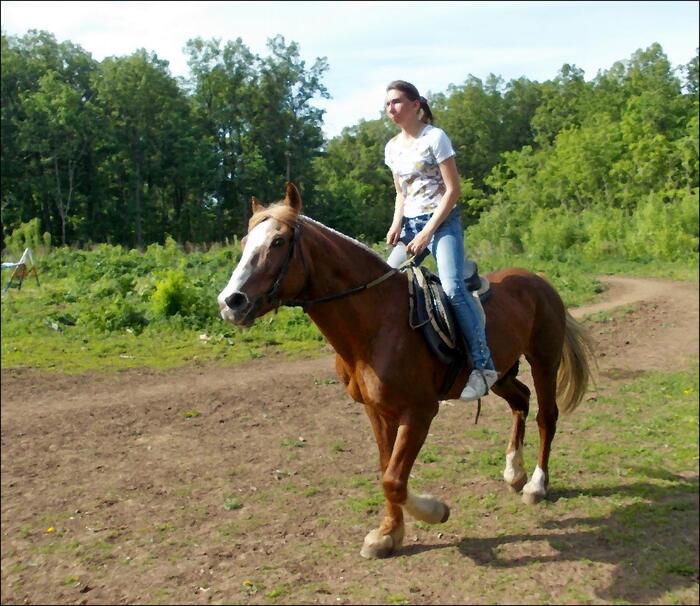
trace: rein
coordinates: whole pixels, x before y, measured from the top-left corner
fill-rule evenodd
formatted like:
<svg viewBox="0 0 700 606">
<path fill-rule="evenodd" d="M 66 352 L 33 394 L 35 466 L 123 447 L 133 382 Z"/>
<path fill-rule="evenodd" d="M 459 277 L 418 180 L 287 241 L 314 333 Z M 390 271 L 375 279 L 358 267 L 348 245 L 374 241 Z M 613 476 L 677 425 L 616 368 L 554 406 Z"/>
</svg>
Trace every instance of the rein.
<svg viewBox="0 0 700 606">
<path fill-rule="evenodd" d="M 277 299 L 277 295 L 282 283 L 288 272 L 295 249 L 301 234 L 303 222 L 300 218 L 294 231 L 285 260 L 276 279 L 266 294 L 268 301 L 275 302 L 277 307 L 282 306 L 299 306 L 306 311 L 309 306 L 333 301 L 345 298 L 372 288 L 380 284 L 412 263 L 414 259 L 413 256 L 398 268 L 393 268 L 376 279 L 364 284 L 336 293 L 314 299 L 289 299 L 285 300 Z"/>
</svg>

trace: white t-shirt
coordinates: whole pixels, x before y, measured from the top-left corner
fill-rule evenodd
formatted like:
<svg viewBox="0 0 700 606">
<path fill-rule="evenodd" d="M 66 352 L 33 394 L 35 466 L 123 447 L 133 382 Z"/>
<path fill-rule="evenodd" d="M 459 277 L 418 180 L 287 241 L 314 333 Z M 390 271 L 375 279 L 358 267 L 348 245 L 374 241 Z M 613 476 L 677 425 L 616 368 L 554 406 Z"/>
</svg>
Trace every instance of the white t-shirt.
<svg viewBox="0 0 700 606">
<path fill-rule="evenodd" d="M 438 164 L 455 155 L 450 139 L 442 129 L 427 124 L 417 138 L 408 146 L 403 145 L 400 134 L 391 139 L 385 146 L 385 162 L 398 179 L 404 199 L 404 216 L 409 218 L 434 212 L 438 205 L 446 189 Z"/>
</svg>

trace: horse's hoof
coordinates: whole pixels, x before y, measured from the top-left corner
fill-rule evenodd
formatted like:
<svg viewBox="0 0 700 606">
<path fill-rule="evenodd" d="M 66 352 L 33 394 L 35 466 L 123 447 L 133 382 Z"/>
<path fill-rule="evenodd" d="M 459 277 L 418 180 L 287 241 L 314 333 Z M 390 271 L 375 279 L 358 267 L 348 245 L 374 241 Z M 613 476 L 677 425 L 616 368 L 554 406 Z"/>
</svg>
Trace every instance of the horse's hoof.
<svg viewBox="0 0 700 606">
<path fill-rule="evenodd" d="M 431 495 L 419 495 L 409 494 L 406 501 L 403 505 L 404 510 L 418 520 L 424 522 L 431 524 L 443 523 L 449 518 L 450 510 L 448 506 Z"/>
<path fill-rule="evenodd" d="M 396 539 L 390 534 L 381 534 L 379 529 L 374 529 L 366 536 L 360 554 L 363 558 L 373 559 L 386 558 L 393 554 L 395 550 L 401 546 L 401 541 L 397 535 Z"/>
<path fill-rule="evenodd" d="M 527 473 L 523 473 L 508 484 L 510 491 L 514 493 L 519 493 L 523 488 L 527 482 L 528 478 Z"/>
<path fill-rule="evenodd" d="M 545 499 L 545 493 L 537 492 L 527 492 L 524 490 L 522 494 L 522 500 L 524 504 L 530 505 L 534 505 Z"/>
<path fill-rule="evenodd" d="M 449 506 L 443 503 L 443 508 L 444 506 L 445 511 L 440 521 L 440 523 L 444 523 L 445 522 L 449 519 L 450 515 L 450 510 Z"/>
</svg>

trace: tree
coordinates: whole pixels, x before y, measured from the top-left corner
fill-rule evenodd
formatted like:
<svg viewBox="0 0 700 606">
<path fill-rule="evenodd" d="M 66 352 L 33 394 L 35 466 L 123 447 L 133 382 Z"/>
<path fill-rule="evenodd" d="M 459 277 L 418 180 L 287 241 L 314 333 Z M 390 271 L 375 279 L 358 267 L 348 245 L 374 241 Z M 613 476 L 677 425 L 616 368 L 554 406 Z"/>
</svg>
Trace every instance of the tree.
<svg viewBox="0 0 700 606">
<path fill-rule="evenodd" d="M 2 191 L 3 225 L 15 226 L 34 217 L 42 217 L 42 231 L 49 231 L 54 235 L 61 234 L 61 241 L 66 241 L 71 208 L 79 197 L 80 168 L 91 126 L 91 114 L 88 107 L 93 95 L 89 84 L 97 64 L 82 48 L 69 42 L 57 43 L 52 33 L 30 30 L 23 38 L 3 37 L 2 68 Z M 74 212 L 75 219 L 83 214 Z"/>
<path fill-rule="evenodd" d="M 270 176 L 268 184 L 272 189 L 263 193 L 268 198 L 283 190 L 284 180 L 294 180 L 303 192 L 305 186 L 313 184 L 311 165 L 312 159 L 317 155 L 324 141 L 322 131 L 323 111 L 312 104 L 314 98 L 330 98 L 322 81 L 323 75 L 328 68 L 326 58 L 317 58 L 309 68 L 301 58 L 298 44 L 294 42 L 287 45 L 283 36 L 278 35 L 268 40 L 269 55 L 260 60 L 257 91 L 252 103 L 251 136 L 266 162 Z"/>
<path fill-rule="evenodd" d="M 340 135 L 330 141 L 324 154 L 314 160 L 313 167 L 316 183 L 307 205 L 309 212 L 328 225 L 350 235 L 375 242 L 383 239 L 393 216 L 395 193 L 392 175 L 389 169 L 384 163 L 384 148 L 388 140 L 396 134 L 396 128 L 385 118 L 368 121 L 361 120 L 356 126 L 345 128 Z"/>
<path fill-rule="evenodd" d="M 22 101 L 26 117 L 20 127 L 20 139 L 24 150 L 35 152 L 43 165 L 45 175 L 50 175 L 53 186 L 53 196 L 60 220 L 62 244 L 67 244 L 66 228 L 71 208 L 78 193 L 76 180 L 78 168 L 86 152 L 87 143 L 95 122 L 92 99 L 86 96 L 87 92 L 76 88 L 62 79 L 55 71 L 50 71 L 40 78 L 37 90 L 23 96 Z"/>
<path fill-rule="evenodd" d="M 588 103 L 590 85 L 585 82 L 583 70 L 573 65 L 564 64 L 554 80 L 543 83 L 541 87 L 541 101 L 532 119 L 532 127 L 535 134 L 535 141 L 541 146 L 549 145 L 564 128 L 581 125 L 583 109 Z"/>
<path fill-rule="evenodd" d="M 247 184 L 265 180 L 261 168 L 262 160 L 259 152 L 250 139 L 249 107 L 255 94 L 255 57 L 240 39 L 227 42 L 222 49 L 220 40 L 214 39 L 207 41 L 197 38 L 188 41 L 186 47 L 192 77 L 189 84 L 193 96 L 194 116 L 203 134 L 210 143 L 213 173 L 208 181 L 211 203 L 216 219 L 216 230 L 213 236 L 222 241 L 227 233 L 242 231 L 245 225 L 244 193 Z"/>
<path fill-rule="evenodd" d="M 157 176 L 162 173 L 163 161 L 162 151 L 172 124 L 181 124 L 178 111 L 182 94 L 175 79 L 169 73 L 167 61 L 160 60 L 156 55 L 142 49 L 125 58 L 107 58 L 102 62 L 96 85 L 100 109 L 103 114 L 107 128 L 102 145 L 103 167 L 107 174 L 112 206 L 109 213 L 118 226 L 117 231 L 130 239 L 134 246 L 141 248 L 144 243 L 144 216 L 150 217 L 156 202 Z M 154 224 L 150 219 L 146 225 Z M 149 234 L 149 241 L 155 234 Z"/>
<path fill-rule="evenodd" d="M 222 48 L 220 40 L 203 41 L 200 37 L 187 43 L 188 62 L 193 76 L 189 86 L 193 92 L 196 115 L 207 137 L 212 141 L 217 160 L 217 174 L 212 185 L 212 203 L 216 213 L 219 240 L 229 233 L 245 233 L 251 195 L 255 195 L 265 200 L 273 200 L 283 189 L 285 180 L 293 179 L 302 190 L 313 185 L 311 161 L 318 154 L 323 141 L 321 128 L 323 111 L 313 106 L 314 99 L 327 97 L 328 93 L 322 83 L 322 77 L 327 68 L 326 60 L 319 57 L 309 69 L 300 57 L 298 45 L 293 42 L 287 46 L 282 35 L 268 40 L 269 56 L 263 58 L 252 54 L 240 39 L 228 42 Z"/>
</svg>

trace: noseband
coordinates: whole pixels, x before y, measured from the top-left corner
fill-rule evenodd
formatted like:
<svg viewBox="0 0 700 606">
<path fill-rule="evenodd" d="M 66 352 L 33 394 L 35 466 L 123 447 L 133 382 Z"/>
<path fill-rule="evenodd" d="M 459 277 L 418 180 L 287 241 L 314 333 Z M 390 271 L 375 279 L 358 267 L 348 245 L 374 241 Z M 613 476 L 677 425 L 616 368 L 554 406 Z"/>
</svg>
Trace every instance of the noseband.
<svg viewBox="0 0 700 606">
<path fill-rule="evenodd" d="M 296 306 L 302 307 L 305 311 L 309 306 L 341 299 L 361 292 L 377 285 L 389 278 L 400 270 L 394 267 L 376 279 L 372 281 L 350 289 L 315 299 L 281 299 L 276 296 L 289 270 L 290 265 L 302 231 L 303 221 L 301 217 L 297 220 L 296 225 L 293 229 L 293 233 L 285 259 L 275 280 L 266 294 L 265 298 L 272 303 L 274 307 L 285 306 L 291 307 Z M 301 257 L 302 266 L 304 266 L 303 257 Z"/>
</svg>

